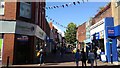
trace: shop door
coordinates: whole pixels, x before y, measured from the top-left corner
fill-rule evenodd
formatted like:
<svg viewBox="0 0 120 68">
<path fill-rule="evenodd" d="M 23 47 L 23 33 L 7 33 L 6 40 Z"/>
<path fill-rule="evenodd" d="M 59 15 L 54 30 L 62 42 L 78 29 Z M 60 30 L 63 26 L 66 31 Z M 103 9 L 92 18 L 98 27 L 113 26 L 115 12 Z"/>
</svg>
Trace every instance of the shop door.
<svg viewBox="0 0 120 68">
<path fill-rule="evenodd" d="M 30 58 L 30 46 L 28 45 L 28 41 L 21 41 L 17 40 L 15 46 L 15 64 L 25 64 L 29 63 L 29 58 L 30 60 L 29 56 Z"/>
</svg>

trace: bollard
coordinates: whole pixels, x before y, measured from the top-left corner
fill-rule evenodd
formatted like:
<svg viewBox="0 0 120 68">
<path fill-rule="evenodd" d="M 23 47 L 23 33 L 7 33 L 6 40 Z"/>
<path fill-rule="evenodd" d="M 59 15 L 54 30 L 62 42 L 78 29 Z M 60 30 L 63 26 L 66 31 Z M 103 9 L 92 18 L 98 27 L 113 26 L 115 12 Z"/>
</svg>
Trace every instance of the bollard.
<svg viewBox="0 0 120 68">
<path fill-rule="evenodd" d="M 8 68 L 9 64 L 9 55 L 7 58 L 7 68 Z"/>
</svg>

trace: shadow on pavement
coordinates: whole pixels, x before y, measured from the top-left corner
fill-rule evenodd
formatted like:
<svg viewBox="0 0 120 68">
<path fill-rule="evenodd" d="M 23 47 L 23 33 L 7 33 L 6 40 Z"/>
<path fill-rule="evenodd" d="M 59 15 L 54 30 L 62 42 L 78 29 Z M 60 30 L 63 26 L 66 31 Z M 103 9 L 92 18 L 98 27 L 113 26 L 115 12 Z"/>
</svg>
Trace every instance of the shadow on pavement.
<svg viewBox="0 0 120 68">
<path fill-rule="evenodd" d="M 45 65 L 58 65 L 60 63 L 45 63 Z"/>
<path fill-rule="evenodd" d="M 9 66 L 9 68 L 24 68 L 22 67 L 27 68 L 44 68 L 42 67 L 47 68 L 62 68 L 60 67 L 64 68 L 63 67 L 75 68 L 77 66 Z M 113 65 L 115 66 L 110 66 L 104 65 L 106 66 L 94 66 L 93 68 L 120 68 L 120 64 L 119 66 Z M 80 66 L 77 68 L 91 68 L 90 66 L 84 67 Z M 4 66 L 2 67 L 0 68 L 8 68 Z"/>
<path fill-rule="evenodd" d="M 52 53 L 48 54 L 47 54 L 45 58 L 45 63 L 57 63 L 70 62 L 74 62 L 75 60 L 74 54 L 72 53 L 67 53 L 63 54 L 63 55 L 62 57 L 59 53 L 55 54 Z"/>
</svg>

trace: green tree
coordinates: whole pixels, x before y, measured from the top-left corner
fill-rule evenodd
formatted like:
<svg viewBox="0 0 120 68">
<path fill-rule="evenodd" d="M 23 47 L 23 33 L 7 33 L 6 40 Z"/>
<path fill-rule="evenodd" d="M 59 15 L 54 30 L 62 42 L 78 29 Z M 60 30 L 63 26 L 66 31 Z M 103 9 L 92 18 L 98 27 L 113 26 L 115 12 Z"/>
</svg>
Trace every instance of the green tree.
<svg viewBox="0 0 120 68">
<path fill-rule="evenodd" d="M 68 24 L 65 34 L 65 38 L 67 43 L 71 44 L 75 44 L 76 40 L 76 24 L 75 24 L 72 22 Z"/>
</svg>

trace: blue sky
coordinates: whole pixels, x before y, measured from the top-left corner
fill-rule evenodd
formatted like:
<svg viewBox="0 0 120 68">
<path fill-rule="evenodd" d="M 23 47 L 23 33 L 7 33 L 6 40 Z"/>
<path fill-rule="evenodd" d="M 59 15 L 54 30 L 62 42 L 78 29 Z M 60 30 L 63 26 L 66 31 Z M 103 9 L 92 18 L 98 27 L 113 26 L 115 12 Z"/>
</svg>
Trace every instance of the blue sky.
<svg viewBox="0 0 120 68">
<path fill-rule="evenodd" d="M 80 4 L 76 3 L 76 5 L 73 5 L 73 4 L 67 7 L 67 6 L 63 8 L 62 7 L 53 9 L 47 9 L 46 11 L 46 15 L 52 19 L 53 20 L 54 20 L 53 24 L 55 25 L 60 29 L 62 30 L 60 31 L 64 31 L 67 29 L 65 28 L 64 28 L 57 24 L 55 23 L 57 22 L 64 26 L 66 26 L 71 22 L 75 23 L 77 26 L 78 26 L 83 23 L 89 20 L 90 17 L 94 17 L 94 16 L 98 11 L 96 10 L 100 9 L 98 8 L 104 6 L 109 2 L 83 2 L 85 3 L 81 2 Z M 47 2 L 46 5 L 46 7 L 53 6 L 58 6 L 66 4 L 72 3 L 74 2 Z M 50 22 L 51 22 L 51 20 L 47 18 L 47 21 Z"/>
</svg>

